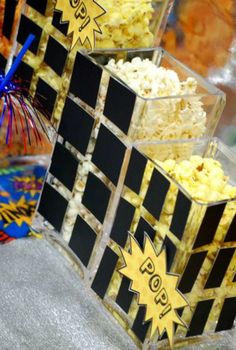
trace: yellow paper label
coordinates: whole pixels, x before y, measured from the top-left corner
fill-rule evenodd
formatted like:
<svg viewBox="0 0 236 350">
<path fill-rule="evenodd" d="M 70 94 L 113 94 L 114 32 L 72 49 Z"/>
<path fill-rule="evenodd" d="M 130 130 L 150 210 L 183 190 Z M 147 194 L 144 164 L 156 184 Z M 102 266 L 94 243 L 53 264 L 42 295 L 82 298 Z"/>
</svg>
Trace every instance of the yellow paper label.
<svg viewBox="0 0 236 350">
<path fill-rule="evenodd" d="M 92 49 L 95 47 L 95 34 L 97 33 L 102 34 L 101 30 L 97 22 L 97 19 L 105 14 L 106 12 L 101 5 L 99 5 L 97 1 L 93 0 L 57 0 L 55 9 L 62 12 L 62 22 L 68 22 L 69 26 L 68 31 L 68 35 L 72 34 L 73 37 L 72 42 L 72 48 L 74 47 L 78 40 L 80 40 L 83 46 L 87 39 Z"/>
<path fill-rule="evenodd" d="M 174 328 L 174 324 L 177 324 L 186 327 L 184 321 L 180 318 L 176 312 L 176 309 L 189 305 L 185 298 L 177 288 L 179 276 L 168 273 L 166 263 L 166 251 L 163 249 L 159 255 L 156 254 L 155 248 L 148 235 L 145 235 L 144 247 L 143 251 L 140 247 L 137 241 L 130 234 L 130 243 L 131 249 L 129 253 L 121 249 L 125 264 L 119 271 L 131 280 L 130 290 L 138 294 L 138 305 L 146 305 L 146 310 L 145 321 L 151 321 L 151 338 L 158 331 L 161 336 L 166 330 L 171 347 L 173 347 Z"/>
</svg>

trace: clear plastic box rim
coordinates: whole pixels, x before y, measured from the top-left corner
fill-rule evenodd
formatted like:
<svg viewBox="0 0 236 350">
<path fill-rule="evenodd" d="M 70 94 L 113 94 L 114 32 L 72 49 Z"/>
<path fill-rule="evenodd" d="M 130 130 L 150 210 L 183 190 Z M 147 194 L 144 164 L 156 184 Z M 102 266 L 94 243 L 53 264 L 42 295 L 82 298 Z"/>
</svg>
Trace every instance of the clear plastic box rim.
<svg viewBox="0 0 236 350">
<path fill-rule="evenodd" d="M 107 68 L 103 65 L 97 62 L 91 55 L 94 54 L 102 54 L 106 55 L 110 53 L 116 54 L 128 52 L 126 53 L 133 53 L 142 51 L 147 53 L 153 51 L 153 55 L 152 62 L 154 61 L 155 63 L 160 62 L 162 57 L 165 55 L 182 68 L 191 76 L 195 78 L 200 84 L 205 86 L 206 89 L 210 90 L 211 95 L 217 96 L 221 96 L 223 98 L 227 98 L 224 92 L 209 82 L 204 78 L 177 59 L 164 49 L 161 47 L 155 47 L 153 48 L 144 48 L 124 49 L 126 48 L 118 49 L 96 49 L 88 51 L 89 50 L 78 50 L 85 56 L 95 64 L 107 72 L 116 80 L 131 91 L 136 94 L 136 96 L 145 101 L 150 101 L 171 99 L 182 98 L 190 98 L 198 96 L 198 97 L 202 98 L 208 95 L 207 93 L 188 94 L 182 95 L 176 95 L 157 97 L 144 97 L 140 95 L 135 91 L 114 73 Z"/>
</svg>

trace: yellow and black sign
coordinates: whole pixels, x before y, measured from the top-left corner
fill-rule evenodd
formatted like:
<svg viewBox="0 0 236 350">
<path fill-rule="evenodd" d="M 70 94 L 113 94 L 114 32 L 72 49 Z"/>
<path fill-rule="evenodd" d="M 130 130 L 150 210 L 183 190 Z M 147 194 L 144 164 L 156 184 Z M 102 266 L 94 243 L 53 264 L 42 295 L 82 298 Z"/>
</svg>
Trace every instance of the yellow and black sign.
<svg viewBox="0 0 236 350">
<path fill-rule="evenodd" d="M 62 22 L 69 22 L 68 35 L 73 34 L 72 45 L 71 49 L 74 47 L 78 40 L 80 40 L 83 46 L 87 39 L 92 49 L 95 47 L 95 34 L 97 33 L 102 34 L 101 30 L 97 22 L 97 19 L 105 14 L 106 12 L 101 5 L 99 5 L 97 1 L 93 0 L 57 0 L 55 9 L 62 12 Z"/>
<path fill-rule="evenodd" d="M 161 336 L 166 330 L 171 347 L 173 347 L 174 329 L 174 324 L 178 324 L 186 327 L 185 323 L 180 318 L 176 313 L 176 309 L 184 307 L 188 305 L 188 303 L 182 294 L 177 289 L 177 287 L 179 276 L 168 273 L 166 263 L 166 252 L 164 249 L 158 256 L 153 245 L 153 244 L 148 235 L 145 235 L 144 250 L 141 249 L 137 241 L 130 234 L 130 243 L 131 249 L 129 253 L 121 249 L 125 264 L 119 271 L 131 280 L 130 290 L 138 294 L 138 305 L 146 305 L 146 314 L 145 321 L 151 321 L 151 338 L 158 331 Z"/>
</svg>

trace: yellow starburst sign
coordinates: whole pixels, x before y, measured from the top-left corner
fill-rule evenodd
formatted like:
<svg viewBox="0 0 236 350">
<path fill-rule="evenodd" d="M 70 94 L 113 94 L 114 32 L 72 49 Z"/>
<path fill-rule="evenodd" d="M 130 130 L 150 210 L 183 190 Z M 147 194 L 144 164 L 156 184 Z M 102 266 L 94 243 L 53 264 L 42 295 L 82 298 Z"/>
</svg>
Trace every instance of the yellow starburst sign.
<svg viewBox="0 0 236 350">
<path fill-rule="evenodd" d="M 158 256 L 153 245 L 153 244 L 148 235 L 145 234 L 144 249 L 142 250 L 134 237 L 130 235 L 130 253 L 122 249 L 121 250 L 125 264 L 119 271 L 123 275 L 127 277 L 131 280 L 130 290 L 138 294 L 138 304 L 146 306 L 146 310 L 145 321 L 151 321 L 150 338 L 158 331 L 161 336 L 166 330 L 171 347 L 173 347 L 174 329 L 175 323 L 185 327 L 186 325 L 177 314 L 176 309 L 184 307 L 188 305 L 188 302 L 177 288 L 179 277 L 167 272 L 166 259 L 166 252 L 164 248 Z"/>
<path fill-rule="evenodd" d="M 94 0 L 57 0 L 55 9 L 62 12 L 62 22 L 68 22 L 69 26 L 67 35 L 73 34 L 72 44 L 71 48 L 74 47 L 78 40 L 80 40 L 83 46 L 87 39 L 92 49 L 95 47 L 95 37 L 96 33 L 103 34 L 97 22 L 97 19 L 105 14 L 106 12 L 102 6 L 98 4 L 98 2 Z"/>
</svg>

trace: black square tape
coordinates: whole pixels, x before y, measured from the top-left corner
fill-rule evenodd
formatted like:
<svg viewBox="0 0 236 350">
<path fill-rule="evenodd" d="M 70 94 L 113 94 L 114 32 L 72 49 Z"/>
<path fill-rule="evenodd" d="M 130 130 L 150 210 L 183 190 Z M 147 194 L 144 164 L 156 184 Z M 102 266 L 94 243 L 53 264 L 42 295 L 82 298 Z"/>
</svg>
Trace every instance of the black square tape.
<svg viewBox="0 0 236 350">
<path fill-rule="evenodd" d="M 7 0 L 5 2 L 5 3 L 4 22 L 3 20 L 2 32 L 4 36 L 10 40 L 13 27 L 14 19 L 17 3 L 17 1 Z"/>
<path fill-rule="evenodd" d="M 35 54 L 37 54 L 38 46 L 39 48 L 39 43 L 41 38 L 42 30 L 38 25 L 33 22 L 24 15 L 22 13 L 21 17 L 19 29 L 18 33 L 17 40 L 21 45 L 24 45 L 25 42 L 28 37 L 29 34 L 33 34 L 35 37 L 34 41 L 32 43 L 29 48 L 29 52 L 30 51 Z"/>
<path fill-rule="evenodd" d="M 212 243 L 213 240 L 220 221 L 222 217 L 226 204 L 218 204 L 220 205 L 215 205 L 207 208 L 206 212 L 197 236 L 193 249 Z"/>
<path fill-rule="evenodd" d="M 128 235 L 135 211 L 135 208 L 128 202 L 125 199 L 121 198 L 119 204 L 116 214 L 113 226 L 111 231 L 110 238 L 113 240 L 122 247 L 124 248 L 127 241 Z"/>
<path fill-rule="evenodd" d="M 231 261 L 235 252 L 235 248 L 227 248 L 229 249 L 224 249 L 220 250 L 215 261 L 212 269 L 206 284 L 205 289 L 215 288 L 220 287 L 222 283 L 228 269 Z"/>
<path fill-rule="evenodd" d="M 225 242 L 231 242 L 236 241 L 236 215 L 235 215 L 232 222 L 226 235 Z"/>
<path fill-rule="evenodd" d="M 163 246 L 162 247 L 166 249 L 167 267 L 167 271 L 170 271 L 176 252 L 177 249 L 174 243 L 170 240 L 168 236 L 166 236 L 163 242 Z"/>
<path fill-rule="evenodd" d="M 89 142 L 93 127 L 94 123 L 94 119 L 85 111 L 77 104 L 67 97 L 65 104 L 59 128 L 59 134 L 67 141 L 77 149 L 81 154 L 85 155 Z"/>
<path fill-rule="evenodd" d="M 38 211 L 58 232 L 60 232 L 68 204 L 67 200 L 63 197 L 52 187 L 47 183 L 45 183 L 42 193 Z"/>
<path fill-rule="evenodd" d="M 53 112 L 57 96 L 57 92 L 49 85 L 40 78 L 37 85 L 36 92 L 36 96 L 39 101 L 51 115 Z"/>
<path fill-rule="evenodd" d="M 147 234 L 152 241 L 154 241 L 155 235 L 155 231 L 151 225 L 149 225 L 147 221 L 141 217 L 139 220 L 139 222 L 135 232 L 135 237 L 139 244 L 142 249 L 144 245 L 144 239 L 145 233 Z"/>
<path fill-rule="evenodd" d="M 132 330 L 141 342 L 144 342 L 148 331 L 149 325 L 150 327 L 150 322 L 148 322 L 144 323 L 146 309 L 144 306 L 140 306 L 137 315 L 132 327 Z"/>
<path fill-rule="evenodd" d="M 77 218 L 72 234 L 69 244 L 69 246 L 79 258 L 83 264 L 87 267 L 92 254 L 93 250 L 96 240 L 96 234 L 90 226 L 79 216 L 77 216 Z"/>
<path fill-rule="evenodd" d="M 130 284 L 131 282 L 129 278 L 123 277 L 122 280 L 121 285 L 116 299 L 116 303 L 122 308 L 123 312 L 124 310 L 127 314 L 129 311 L 131 304 L 134 297 L 134 293 L 129 290 Z"/>
<path fill-rule="evenodd" d="M 32 78 L 34 71 L 32 67 L 31 67 L 23 61 L 21 61 L 21 62 L 17 69 L 16 76 L 22 79 L 23 81 L 23 83 L 22 83 L 25 87 L 29 88 L 29 87 L 31 83 Z M 15 61 L 15 58 L 14 59 Z"/>
<path fill-rule="evenodd" d="M 105 295 L 110 282 L 114 271 L 118 260 L 118 257 L 108 246 L 105 251 L 97 271 L 96 275 L 92 284 L 92 288 L 97 294 L 100 298 L 104 298 Z"/>
<path fill-rule="evenodd" d="M 69 24 L 68 26 L 68 22 L 61 23 L 61 21 L 62 13 L 57 11 L 54 11 L 52 22 L 52 25 L 59 30 L 62 34 L 67 35 Z"/>
<path fill-rule="evenodd" d="M 51 166 L 49 172 L 54 176 L 72 192 L 73 188 L 75 181 L 77 173 L 77 171 L 79 163 L 72 153 L 61 144 L 57 142 L 55 146 L 54 151 L 52 158 Z"/>
<path fill-rule="evenodd" d="M 205 300 L 198 303 L 196 308 L 188 330 L 187 337 L 202 335 L 210 313 L 214 302 L 214 300 Z"/>
<path fill-rule="evenodd" d="M 172 220 L 170 228 L 170 231 L 175 234 L 176 237 L 180 240 L 181 240 L 186 226 L 191 207 L 191 200 L 186 197 L 181 191 L 178 191 L 178 193 L 174 211 Z"/>
<path fill-rule="evenodd" d="M 47 7 L 47 4 L 48 0 L 26 0 L 26 3 L 33 8 L 39 12 L 44 15 Z"/>
<path fill-rule="evenodd" d="M 92 162 L 108 177 L 108 179 L 112 181 L 116 186 L 119 179 L 120 173 L 124 158 L 126 149 L 125 145 L 110 131 L 103 125 L 101 125 L 97 138 L 95 147 L 92 158 Z"/>
<path fill-rule="evenodd" d="M 170 186 L 170 183 L 167 178 L 154 168 L 153 172 L 147 192 L 143 205 L 157 220 L 159 220 L 161 213 L 165 200 L 167 194 Z"/>
<path fill-rule="evenodd" d="M 127 314 L 128 312 L 131 304 L 134 297 L 134 293 L 130 292 L 129 289 L 130 284 L 130 280 L 123 276 L 121 285 L 116 299 L 116 302 Z M 139 221 L 138 226 L 135 233 L 135 237 L 141 247 L 143 248 L 144 240 L 144 233 L 146 233 L 150 238 L 153 241 L 155 237 L 155 230 L 141 217 Z M 134 330 L 138 332 L 140 331 L 140 335 L 142 339 L 142 337 L 145 332 L 145 326 L 144 328 L 140 328 L 139 319 L 140 321 L 140 314 L 138 318 L 136 321 L 135 325 Z M 123 207 L 123 211 L 127 210 L 128 213 L 128 208 Z M 133 218 L 134 211 L 134 207 L 132 210 L 133 212 L 132 216 Z M 130 222 L 129 225 L 130 227 Z M 125 243 L 123 246 L 124 247 Z"/>
<path fill-rule="evenodd" d="M 125 181 L 125 185 L 131 189 L 133 191 L 138 194 L 140 190 L 144 174 L 145 169 L 147 164 L 147 159 L 134 148 L 133 147 L 130 159 L 126 176 Z"/>
<path fill-rule="evenodd" d="M 0 72 L 4 71 L 7 63 L 7 59 L 0 53 Z"/>
<path fill-rule="evenodd" d="M 111 193 L 110 191 L 102 181 L 92 173 L 89 173 L 85 189 L 82 200 L 82 204 L 102 223 L 103 223 L 108 207 L 109 202 Z"/>
<path fill-rule="evenodd" d="M 120 129 L 126 134 L 128 133 L 135 105 L 136 97 L 135 93 L 130 90 L 125 86 L 114 79 L 110 78 L 105 104 L 104 111 L 104 115 L 116 125 Z"/>
<path fill-rule="evenodd" d="M 225 299 L 216 328 L 216 332 L 218 332 L 231 329 L 232 327 L 233 329 L 235 319 L 236 317 L 236 297 L 231 297 L 233 298 L 229 298 Z"/>
<path fill-rule="evenodd" d="M 189 259 L 188 263 L 185 269 L 179 284 L 178 288 L 181 292 L 185 294 L 190 293 L 195 283 L 203 264 L 205 260 L 207 255 L 207 251 L 204 252 L 196 253 L 191 255 Z"/>
<path fill-rule="evenodd" d="M 60 76 L 62 75 L 67 57 L 68 51 L 60 44 L 54 39 L 50 36 L 48 40 L 47 46 L 44 59 L 44 62 L 51 68 Z"/>
<path fill-rule="evenodd" d="M 98 66 L 86 57 L 80 53 L 77 53 L 72 74 L 70 88 L 70 92 L 74 94 L 75 96 L 80 98 L 83 101 L 87 103 L 90 107 L 95 108 L 99 90 L 102 73 L 102 68 Z"/>
</svg>

